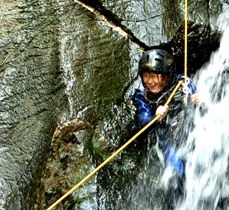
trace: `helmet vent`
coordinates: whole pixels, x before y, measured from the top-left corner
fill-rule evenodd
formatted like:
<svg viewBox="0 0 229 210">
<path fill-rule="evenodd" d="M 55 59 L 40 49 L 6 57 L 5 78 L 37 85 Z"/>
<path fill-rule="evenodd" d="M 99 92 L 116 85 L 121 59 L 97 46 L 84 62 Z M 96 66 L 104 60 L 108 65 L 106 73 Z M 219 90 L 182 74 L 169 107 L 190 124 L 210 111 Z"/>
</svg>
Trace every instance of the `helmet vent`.
<svg viewBox="0 0 229 210">
<path fill-rule="evenodd" d="M 156 58 L 155 59 L 155 60 L 161 63 L 162 61 L 162 59 Z"/>
</svg>

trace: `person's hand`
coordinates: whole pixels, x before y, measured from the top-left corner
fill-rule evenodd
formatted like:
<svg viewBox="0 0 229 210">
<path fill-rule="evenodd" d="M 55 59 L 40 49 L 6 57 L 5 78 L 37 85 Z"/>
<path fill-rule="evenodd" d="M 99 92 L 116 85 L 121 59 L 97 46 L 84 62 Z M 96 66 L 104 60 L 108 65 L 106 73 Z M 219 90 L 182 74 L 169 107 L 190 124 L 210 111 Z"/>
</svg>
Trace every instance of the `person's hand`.
<svg viewBox="0 0 229 210">
<path fill-rule="evenodd" d="M 169 109 L 168 105 L 163 105 L 165 106 L 160 105 L 157 109 L 156 111 L 156 115 L 160 115 L 159 120 L 160 122 L 163 118 L 164 120 L 164 118 L 166 115 L 168 111 L 168 107 Z"/>
<path fill-rule="evenodd" d="M 191 96 L 191 100 L 192 104 L 196 105 L 200 105 L 201 101 L 200 96 L 199 97 L 198 93 L 193 94 Z"/>
</svg>

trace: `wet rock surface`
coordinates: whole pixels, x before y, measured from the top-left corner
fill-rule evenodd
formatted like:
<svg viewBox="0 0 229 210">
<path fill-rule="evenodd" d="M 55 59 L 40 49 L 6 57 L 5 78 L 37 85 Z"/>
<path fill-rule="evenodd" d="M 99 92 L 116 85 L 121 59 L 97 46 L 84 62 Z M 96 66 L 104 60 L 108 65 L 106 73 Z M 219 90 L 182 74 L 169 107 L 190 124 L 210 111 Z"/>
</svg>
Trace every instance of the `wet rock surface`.
<svg viewBox="0 0 229 210">
<path fill-rule="evenodd" d="M 134 122 L 134 111 L 128 95 L 133 83 L 136 79 L 137 63 L 142 50 L 160 46 L 170 51 L 176 59 L 178 71 L 183 72 L 184 44 L 184 7 L 180 1 L 132 1 L 127 0 L 111 1 L 90 1 L 84 0 L 66 1 L 62 0 L 50 1 L 35 1 L 29 2 L 21 1 L 0 1 L 1 20 L 0 25 L 0 88 L 0 134 L 1 188 L 0 209 L 45 209 L 73 186 L 131 137 L 137 129 Z M 124 195 L 128 196 L 133 191 L 136 180 L 148 173 L 156 177 L 160 172 L 160 166 L 152 168 L 146 172 L 142 169 L 142 161 L 146 155 L 143 142 L 137 141 L 119 155 L 84 186 L 59 205 L 57 209 L 112 209 L 118 202 L 123 204 Z M 204 2 L 193 0 L 189 2 L 188 65 L 190 74 L 194 74 L 209 59 L 211 52 L 217 49 L 220 35 L 217 30 L 217 17 L 228 3 L 216 1 Z M 157 162 L 153 153 L 151 160 L 156 166 Z M 155 180 L 146 180 L 153 186 Z M 161 196 L 160 191 L 154 197 Z M 127 208 L 125 205 L 117 208 Z"/>
<path fill-rule="evenodd" d="M 44 165 L 50 143 L 51 138 L 57 123 L 60 114 L 63 110 L 63 106 L 68 101 L 64 97 L 64 93 L 59 70 L 58 47 L 58 42 L 55 11 L 55 5 L 51 2 L 47 3 L 41 2 L 7 1 L 0 1 L 1 7 L 1 26 L 0 32 L 1 36 L 0 41 L 1 50 L 0 55 L 1 62 L 0 73 L 1 98 L 0 107 L 1 116 L 0 119 L 1 159 L 1 200 L 0 209 L 28 209 L 30 204 L 36 196 L 34 193 L 40 178 L 42 166 Z"/>
</svg>

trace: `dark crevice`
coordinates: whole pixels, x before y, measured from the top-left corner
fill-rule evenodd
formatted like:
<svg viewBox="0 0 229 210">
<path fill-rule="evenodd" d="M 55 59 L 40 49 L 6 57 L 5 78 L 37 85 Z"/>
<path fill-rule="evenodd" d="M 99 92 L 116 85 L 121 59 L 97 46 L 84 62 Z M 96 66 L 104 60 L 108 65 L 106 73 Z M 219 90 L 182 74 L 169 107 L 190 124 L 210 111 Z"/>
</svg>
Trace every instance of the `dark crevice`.
<svg viewBox="0 0 229 210">
<path fill-rule="evenodd" d="M 124 21 L 121 19 L 115 14 L 105 8 L 100 1 L 96 0 L 90 1 L 92 0 L 75 0 L 76 3 L 81 3 L 81 5 L 87 7 L 91 8 L 93 12 L 97 15 L 103 16 L 109 24 L 113 25 L 114 27 L 118 27 L 121 31 L 125 33 L 130 40 L 144 50 L 151 48 L 148 46 L 136 37 L 132 32 L 132 31 L 125 26 L 120 22 Z"/>
<path fill-rule="evenodd" d="M 194 23 L 189 22 L 188 27 L 188 38 L 187 61 L 189 76 L 196 73 L 196 71 L 200 69 L 205 63 L 209 61 L 211 54 L 219 48 L 220 40 L 220 33 L 217 31 L 212 31 L 211 27 L 208 25 L 198 25 Z M 176 62 L 178 73 L 183 73 L 184 69 L 184 28 L 185 27 L 181 26 L 175 35 L 168 44 L 172 50 L 172 53 Z"/>
<path fill-rule="evenodd" d="M 132 31 L 122 24 L 123 20 L 109 10 L 105 8 L 99 0 L 73 0 L 76 2 L 89 9 L 96 15 L 104 17 L 109 24 L 115 28 L 119 28 L 120 31 L 125 34 L 131 41 L 137 45 L 143 50 L 147 50 L 155 48 L 160 48 L 166 50 L 173 55 L 177 63 L 178 73 L 182 73 L 184 69 L 184 26 L 185 25 L 181 24 L 174 36 L 169 42 L 160 44 L 155 46 L 148 46 L 134 35 Z M 212 52 L 216 50 L 219 46 L 220 33 L 216 32 L 213 32 L 209 24 L 205 25 L 200 25 L 190 22 L 188 24 L 188 68 L 190 74 L 194 74 L 204 63 L 208 61 L 210 57 Z M 139 21 L 144 21 L 143 19 Z"/>
</svg>

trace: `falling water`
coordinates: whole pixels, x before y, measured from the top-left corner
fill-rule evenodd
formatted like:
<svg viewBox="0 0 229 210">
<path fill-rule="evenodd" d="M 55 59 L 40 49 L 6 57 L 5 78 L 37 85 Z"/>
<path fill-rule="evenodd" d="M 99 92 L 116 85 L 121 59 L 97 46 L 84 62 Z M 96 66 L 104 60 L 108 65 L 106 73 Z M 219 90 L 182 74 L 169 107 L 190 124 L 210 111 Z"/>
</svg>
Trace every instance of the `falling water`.
<svg viewBox="0 0 229 210">
<path fill-rule="evenodd" d="M 218 31 L 222 34 L 219 49 L 211 55 L 210 61 L 199 70 L 194 80 L 197 86 L 198 92 L 203 102 L 202 109 L 198 108 L 194 111 L 194 115 L 190 117 L 189 122 L 183 130 L 189 134 L 184 145 L 178 152 L 185 158 L 186 162 L 185 193 L 184 199 L 178 203 L 174 210 L 210 210 L 229 209 L 228 201 L 224 202 L 224 208 L 219 208 L 225 198 L 229 198 L 229 172 L 228 168 L 229 150 L 229 116 L 227 112 L 229 105 L 229 13 L 229 8 L 225 8 L 225 12 L 219 18 L 217 23 Z M 152 157 L 153 151 L 149 150 L 144 166 L 132 187 L 128 200 L 128 206 L 124 209 L 137 210 L 158 210 L 162 208 L 164 200 L 164 187 L 168 184 L 170 179 L 173 174 L 169 168 L 161 171 L 160 168 L 155 161 L 155 157 Z"/>
<path fill-rule="evenodd" d="M 189 131 L 189 135 L 185 146 L 181 150 L 186 156 L 186 178 L 185 187 L 186 195 L 184 201 L 175 209 L 184 210 L 197 210 L 206 209 L 211 210 L 218 209 L 219 204 L 223 198 L 229 197 L 229 183 L 228 168 L 229 146 L 229 131 L 228 127 L 229 123 L 228 111 L 229 103 L 229 50 L 229 20 L 228 13 L 225 13 L 220 16 L 218 23 L 219 29 L 222 33 L 219 49 L 213 53 L 209 62 L 209 63 L 200 70 L 197 76 L 197 87 L 202 98 L 206 106 L 204 113 L 197 109 L 194 115 L 194 126 L 193 130 Z M 229 209 L 229 206 L 225 207 L 223 209 Z"/>
</svg>

